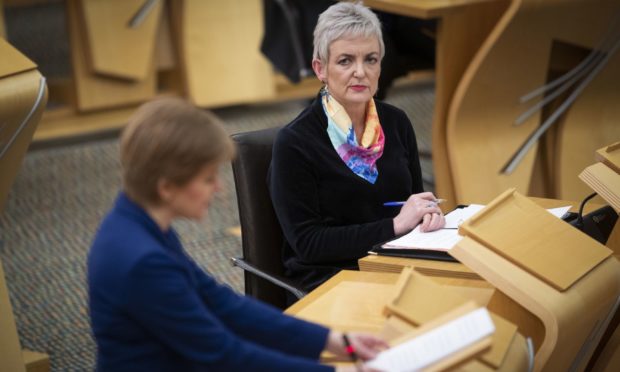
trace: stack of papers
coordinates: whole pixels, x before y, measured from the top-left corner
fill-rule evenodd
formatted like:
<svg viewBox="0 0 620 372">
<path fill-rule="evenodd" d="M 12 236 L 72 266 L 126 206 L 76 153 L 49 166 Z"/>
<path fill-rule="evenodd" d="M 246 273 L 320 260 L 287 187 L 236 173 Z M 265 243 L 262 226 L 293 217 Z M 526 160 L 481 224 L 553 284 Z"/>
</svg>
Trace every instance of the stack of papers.
<svg viewBox="0 0 620 372">
<path fill-rule="evenodd" d="M 421 249 L 439 251 L 448 251 L 463 238 L 458 233 L 458 228 L 460 224 L 484 208 L 484 205 L 473 204 L 463 208 L 458 208 L 446 215 L 446 225 L 441 229 L 431 232 L 421 233 L 419 226 L 409 233 L 399 238 L 384 244 L 381 248 L 394 249 Z M 549 209 L 547 210 L 560 219 L 572 206 L 565 207 Z"/>
</svg>

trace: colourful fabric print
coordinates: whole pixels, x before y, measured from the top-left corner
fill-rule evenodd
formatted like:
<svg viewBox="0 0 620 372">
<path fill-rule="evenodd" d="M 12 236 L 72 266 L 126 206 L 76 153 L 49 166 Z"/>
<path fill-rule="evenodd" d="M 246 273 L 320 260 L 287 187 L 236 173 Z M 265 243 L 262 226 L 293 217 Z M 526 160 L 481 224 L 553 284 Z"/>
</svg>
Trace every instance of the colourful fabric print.
<svg viewBox="0 0 620 372">
<path fill-rule="evenodd" d="M 340 157 L 349 168 L 358 176 L 373 184 L 375 183 L 378 176 L 378 170 L 375 162 L 382 156 L 385 140 L 384 135 L 376 110 L 374 100 L 370 99 L 366 112 L 365 127 L 361 142 L 357 140 L 352 122 L 345 110 L 329 93 L 325 88 L 321 93 L 322 105 L 328 119 L 327 131 L 331 142 Z"/>
</svg>

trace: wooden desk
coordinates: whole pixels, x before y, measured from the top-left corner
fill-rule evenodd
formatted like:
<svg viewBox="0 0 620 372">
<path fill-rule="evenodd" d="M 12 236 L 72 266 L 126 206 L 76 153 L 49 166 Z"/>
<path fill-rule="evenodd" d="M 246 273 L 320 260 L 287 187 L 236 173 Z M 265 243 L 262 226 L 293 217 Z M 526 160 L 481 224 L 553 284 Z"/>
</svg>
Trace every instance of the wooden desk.
<svg viewBox="0 0 620 372">
<path fill-rule="evenodd" d="M 369 255 L 358 260 L 359 267 L 361 271 L 387 272 L 396 273 L 400 273 L 403 267 L 413 267 L 419 272 L 425 275 L 429 276 L 460 279 L 481 280 L 479 275 L 461 263 L 460 263 L 408 258 Z M 578 212 L 580 202 L 530 197 L 530 199 L 534 201 L 539 205 L 547 209 L 561 207 L 571 205 L 570 212 Z M 589 202 L 584 208 L 584 213 L 589 213 L 604 206 L 605 205 Z"/>
<path fill-rule="evenodd" d="M 399 275 L 392 273 L 385 273 L 354 271 L 343 270 L 286 310 L 285 313 L 318 323 L 328 327 L 344 331 L 373 331 L 378 334 L 382 329 L 385 322 L 385 318 L 382 311 L 385 304 L 382 299 L 390 295 L 389 291 L 394 288 Z M 525 338 L 517 332 L 513 339 L 500 370 L 511 371 L 522 371 L 527 369 L 527 351 Z M 489 367 L 477 360 L 474 360 L 460 367 L 460 370 L 483 371 L 491 371 Z M 448 285 L 470 287 L 470 281 L 466 280 L 462 281 L 454 280 Z M 339 362 L 332 356 L 324 354 L 323 361 L 330 363 Z M 365 291 L 361 293 L 353 291 L 338 291 L 343 288 L 352 288 L 356 286 Z M 343 324 L 343 319 L 354 319 L 348 324 Z M 379 290 L 382 286 L 389 293 L 380 293 Z"/>
<path fill-rule="evenodd" d="M 367 0 L 363 3 L 369 7 L 388 12 L 390 12 L 412 17 L 424 19 L 438 18 L 461 11 L 465 8 L 478 3 L 495 2 L 498 0 L 408 0 Z"/>
<path fill-rule="evenodd" d="M 450 209 L 454 208 L 457 202 L 453 186 L 452 175 L 448 156 L 446 131 L 448 112 L 454 92 L 471 60 L 508 6 L 509 1 L 505 0 L 367 0 L 364 4 L 375 9 L 412 17 L 428 19 L 437 17 L 438 23 L 436 41 L 436 62 L 435 103 L 432 132 L 433 162 L 436 194 L 448 200 L 446 207 Z"/>
<path fill-rule="evenodd" d="M 383 315 L 383 306 L 391 295 L 390 290 L 396 283 L 399 275 L 393 273 L 363 272 L 343 270 L 326 282 L 287 309 L 286 313 L 308 320 L 320 323 L 339 330 L 347 330 L 379 332 L 383 326 L 385 319 Z M 351 290 L 351 293 L 344 293 L 338 290 L 344 285 Z M 328 305 L 315 307 L 319 301 L 323 301 L 322 305 Z M 363 293 L 358 293 L 355 289 L 364 289 Z M 348 321 L 351 319 L 357 320 L 357 324 Z M 381 289 L 389 293 L 382 293 Z"/>
</svg>

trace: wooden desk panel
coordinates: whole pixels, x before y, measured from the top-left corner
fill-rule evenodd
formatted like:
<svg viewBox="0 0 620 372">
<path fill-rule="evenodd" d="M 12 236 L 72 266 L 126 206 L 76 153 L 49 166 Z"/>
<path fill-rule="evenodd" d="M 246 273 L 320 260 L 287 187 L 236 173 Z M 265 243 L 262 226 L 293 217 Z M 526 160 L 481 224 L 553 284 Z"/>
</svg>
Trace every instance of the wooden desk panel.
<svg viewBox="0 0 620 372">
<path fill-rule="evenodd" d="M 426 19 L 442 17 L 462 10 L 467 7 L 471 6 L 478 3 L 495 2 L 499 0 L 368 0 L 364 1 L 365 5 L 378 10 L 395 13 L 411 17 Z"/>
</svg>

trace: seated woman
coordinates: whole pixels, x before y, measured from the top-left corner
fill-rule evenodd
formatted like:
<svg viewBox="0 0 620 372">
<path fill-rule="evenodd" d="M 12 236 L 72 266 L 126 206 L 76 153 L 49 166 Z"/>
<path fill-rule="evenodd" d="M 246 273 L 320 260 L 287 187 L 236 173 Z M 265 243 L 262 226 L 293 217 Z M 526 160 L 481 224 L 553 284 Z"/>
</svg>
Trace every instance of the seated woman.
<svg viewBox="0 0 620 372">
<path fill-rule="evenodd" d="M 214 194 L 220 187 L 218 169 L 221 163 L 230 159 L 234 151 L 232 143 L 222 126 L 211 116 L 181 100 L 171 98 L 154 101 L 140 107 L 122 134 L 120 147 L 122 168 L 123 188 L 113 208 L 102 222 L 92 245 L 88 259 L 88 285 L 90 313 L 94 337 L 98 346 L 97 371 L 245 371 L 250 370 L 273 371 L 328 371 L 334 368 L 319 365 L 317 359 L 323 350 L 346 356 L 345 339 L 352 344 L 362 359 L 372 358 L 386 344 L 376 337 L 363 334 L 350 334 L 347 339 L 342 333 L 284 315 L 277 310 L 250 298 L 246 298 L 219 284 L 199 267 L 185 252 L 171 224 L 177 218 L 202 219 Z"/>
<path fill-rule="evenodd" d="M 314 102 L 289 124 L 280 130 L 274 144 L 269 183 L 273 204 L 285 237 L 283 257 L 288 276 L 307 290 L 311 290 L 342 269 L 356 269 L 358 259 L 364 256 L 374 245 L 408 232 L 421 223 L 421 231 L 431 231 L 443 227 L 445 220 L 433 194 L 429 192 L 424 193 L 415 135 L 411 123 L 403 111 L 373 98 L 377 88 L 384 51 L 380 24 L 375 14 L 361 4 L 341 2 L 332 6 L 320 15 L 314 34 L 313 70 L 324 86 Z M 382 206 L 387 201 L 407 201 L 401 209 Z"/>
</svg>

